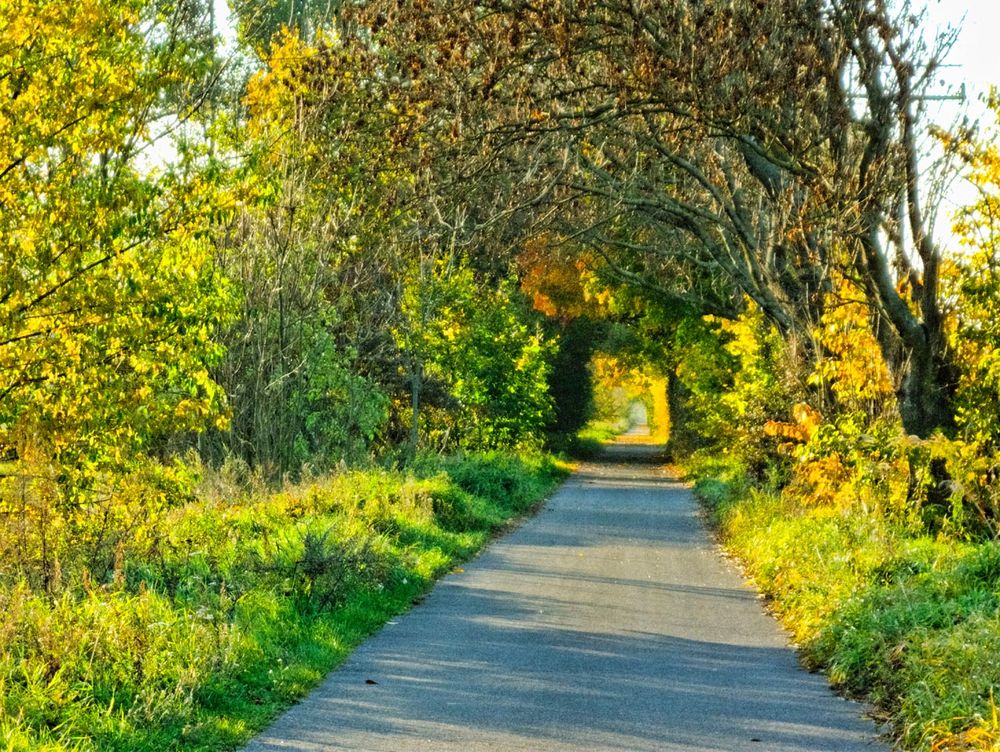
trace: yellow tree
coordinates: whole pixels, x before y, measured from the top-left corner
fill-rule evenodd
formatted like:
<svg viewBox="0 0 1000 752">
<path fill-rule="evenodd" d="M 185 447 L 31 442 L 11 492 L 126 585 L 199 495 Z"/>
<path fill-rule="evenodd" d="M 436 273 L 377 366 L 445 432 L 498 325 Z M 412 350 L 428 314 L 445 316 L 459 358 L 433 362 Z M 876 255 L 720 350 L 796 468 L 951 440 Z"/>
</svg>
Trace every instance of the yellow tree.
<svg viewBox="0 0 1000 752">
<path fill-rule="evenodd" d="M 949 278 L 959 305 L 958 316 L 951 332 L 953 345 L 959 353 L 962 374 L 959 383 L 959 420 L 962 437 L 995 451 L 1000 448 L 1000 430 L 996 418 L 1000 397 L 1000 265 L 1000 149 L 990 141 L 976 143 L 963 138 L 947 139 L 948 144 L 960 153 L 968 168 L 968 176 L 979 192 L 979 200 L 959 213 L 955 227 L 966 249 Z M 994 100 L 993 107 L 1000 114 L 1000 102 Z"/>
<path fill-rule="evenodd" d="M 197 9 L 181 0 L 173 5 L 135 0 L 0 0 L 0 463 L 0 510 L 18 533 L 0 537 L 0 558 L 50 570 L 53 557 L 46 531 L 59 523 L 86 527 L 99 518 L 107 522 L 116 491 L 115 482 L 167 431 L 198 429 L 219 412 L 219 394 L 206 369 L 214 355 L 213 331 L 226 309 L 227 290 L 210 263 L 207 228 L 220 203 L 206 166 L 178 157 L 173 168 L 152 143 L 154 128 L 191 118 L 199 79 L 207 73 L 206 58 L 193 44 L 178 44 L 181 28 L 188 29 Z M 93 535 L 109 536 L 107 526 Z"/>
</svg>

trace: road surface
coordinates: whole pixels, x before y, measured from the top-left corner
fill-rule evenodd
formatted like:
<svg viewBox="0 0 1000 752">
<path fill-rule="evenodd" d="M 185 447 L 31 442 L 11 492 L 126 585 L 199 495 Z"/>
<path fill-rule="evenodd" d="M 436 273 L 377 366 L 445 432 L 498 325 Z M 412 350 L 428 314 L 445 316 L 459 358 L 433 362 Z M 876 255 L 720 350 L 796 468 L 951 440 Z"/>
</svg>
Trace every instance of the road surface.
<svg viewBox="0 0 1000 752">
<path fill-rule="evenodd" d="M 310 695 L 246 748 L 247 752 L 353 750 L 396 752 L 474 752 L 667 751 L 854 752 L 888 749 L 859 705 L 835 697 L 822 677 L 800 670 L 786 637 L 733 568 L 722 559 L 703 528 L 692 493 L 652 460 L 652 447 L 614 446 L 602 461 L 584 465 L 549 501 L 540 514 L 489 548 L 480 558 L 440 582 L 423 604 L 386 626 Z"/>
</svg>

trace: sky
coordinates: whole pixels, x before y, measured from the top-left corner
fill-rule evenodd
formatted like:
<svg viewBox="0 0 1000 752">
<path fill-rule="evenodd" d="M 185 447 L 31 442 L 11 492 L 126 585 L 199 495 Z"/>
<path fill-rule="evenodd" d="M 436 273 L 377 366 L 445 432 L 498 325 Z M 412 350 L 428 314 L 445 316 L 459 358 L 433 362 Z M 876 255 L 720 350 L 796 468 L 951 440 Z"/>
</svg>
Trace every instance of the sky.
<svg viewBox="0 0 1000 752">
<path fill-rule="evenodd" d="M 230 50 L 235 47 L 235 20 L 231 11 L 229 0 L 212 0 L 217 33 L 222 37 L 224 50 Z"/>
<path fill-rule="evenodd" d="M 936 124 L 946 128 L 954 124 L 960 115 L 965 114 L 988 130 L 997 124 L 995 117 L 987 111 L 984 99 L 991 85 L 1000 86 L 1000 0 L 914 0 L 915 5 L 926 3 L 927 17 L 924 32 L 930 36 L 951 26 L 957 28 L 958 36 L 945 61 L 950 67 L 941 70 L 942 81 L 940 91 L 945 92 L 956 91 L 964 82 L 966 98 L 964 103 L 951 102 L 935 103 L 928 108 L 928 116 Z M 977 199 L 976 189 L 965 180 L 954 181 L 944 199 L 938 217 L 936 234 L 941 241 L 955 249 L 957 239 L 950 234 L 950 216 L 959 208 L 970 204 Z"/>
<path fill-rule="evenodd" d="M 949 87 L 965 82 L 970 112 L 979 117 L 986 112 L 979 99 L 988 92 L 990 84 L 1000 84 L 1000 37 L 1000 0 L 916 0 L 926 2 L 927 12 L 927 23 L 925 30 L 930 36 L 951 26 L 958 28 L 958 37 L 945 62 L 951 66 L 941 72 Z"/>
</svg>

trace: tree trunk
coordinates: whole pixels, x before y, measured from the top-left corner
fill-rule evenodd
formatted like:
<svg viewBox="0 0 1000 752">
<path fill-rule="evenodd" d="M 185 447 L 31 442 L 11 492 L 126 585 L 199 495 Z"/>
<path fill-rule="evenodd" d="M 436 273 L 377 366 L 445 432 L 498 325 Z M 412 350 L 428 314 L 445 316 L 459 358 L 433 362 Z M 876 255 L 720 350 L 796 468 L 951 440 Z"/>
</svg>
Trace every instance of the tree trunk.
<svg viewBox="0 0 1000 752">
<path fill-rule="evenodd" d="M 928 336 L 923 346 L 907 347 L 907 361 L 903 373 L 903 380 L 899 401 L 900 414 L 904 429 L 910 434 L 925 439 L 939 429 L 947 430 L 954 427 L 953 391 L 950 365 L 939 347 L 934 346 L 935 337 Z"/>
<path fill-rule="evenodd" d="M 415 456 L 418 448 L 419 436 L 419 416 L 422 386 L 423 369 L 421 364 L 415 363 L 411 370 L 411 416 L 410 445 L 411 453 Z"/>
</svg>

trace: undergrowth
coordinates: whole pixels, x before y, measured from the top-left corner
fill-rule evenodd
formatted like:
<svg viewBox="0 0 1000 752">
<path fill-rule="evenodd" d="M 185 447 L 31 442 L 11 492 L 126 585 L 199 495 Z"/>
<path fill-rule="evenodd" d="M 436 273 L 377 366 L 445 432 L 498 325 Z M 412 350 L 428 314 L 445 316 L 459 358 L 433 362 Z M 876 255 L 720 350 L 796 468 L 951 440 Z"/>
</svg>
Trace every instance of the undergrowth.
<svg viewBox="0 0 1000 752">
<path fill-rule="evenodd" d="M 219 750 L 235 748 L 316 683 L 360 641 L 417 599 L 433 580 L 479 550 L 494 533 L 538 503 L 564 474 L 564 468 L 548 458 L 525 459 L 499 454 L 423 460 L 406 472 L 375 470 L 347 472 L 276 493 L 206 498 L 170 512 L 141 557 L 136 542 L 120 557 L 106 582 L 94 582 L 86 572 L 43 595 L 22 582 L 0 583 L 0 749 L 10 752 L 25 750 Z"/>
<path fill-rule="evenodd" d="M 560 436 L 553 448 L 574 459 L 585 460 L 594 459 L 602 453 L 607 443 L 619 436 L 627 427 L 627 421 L 605 421 L 595 420 L 590 422 L 576 433 Z"/>
<path fill-rule="evenodd" d="M 859 511 L 812 504 L 794 494 L 770 492 L 751 485 L 737 464 L 703 457 L 687 467 L 726 547 L 736 554 L 799 644 L 808 665 L 826 671 L 834 685 L 849 695 L 869 699 L 892 726 L 902 748 L 916 750 L 992 750 L 1000 748 L 1000 726 L 996 704 L 1000 677 L 1000 542 L 973 543 L 919 533 Z"/>
</svg>

